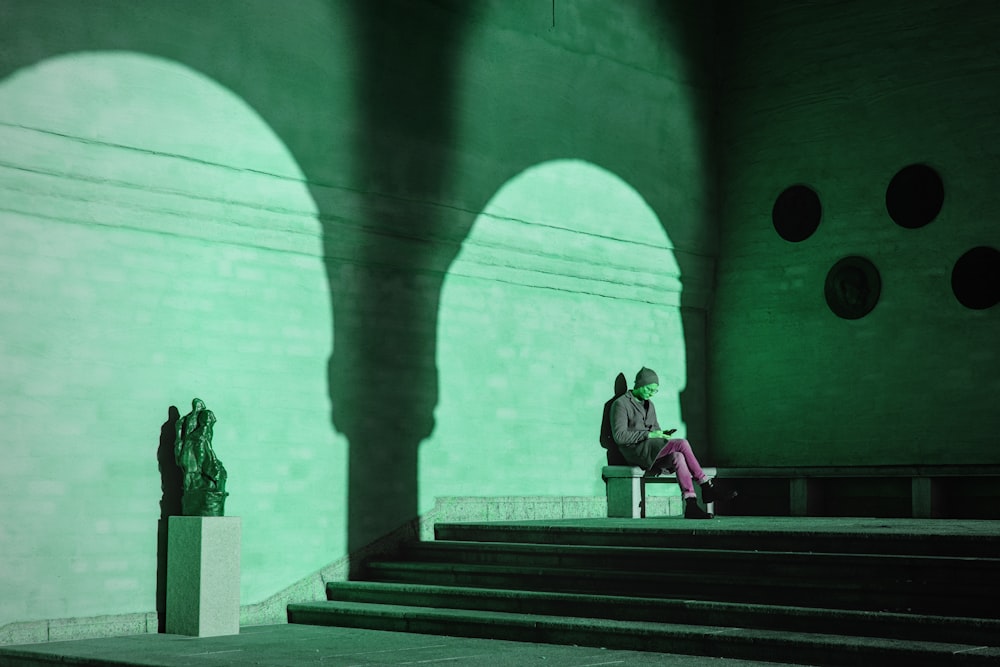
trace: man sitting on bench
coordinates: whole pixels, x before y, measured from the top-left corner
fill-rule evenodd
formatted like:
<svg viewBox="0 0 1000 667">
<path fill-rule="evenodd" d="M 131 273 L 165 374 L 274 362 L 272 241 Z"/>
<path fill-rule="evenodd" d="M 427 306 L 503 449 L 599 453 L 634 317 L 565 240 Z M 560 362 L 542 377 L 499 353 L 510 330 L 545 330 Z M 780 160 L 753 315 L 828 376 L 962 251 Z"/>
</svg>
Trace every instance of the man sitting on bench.
<svg viewBox="0 0 1000 667">
<path fill-rule="evenodd" d="M 709 519 L 713 516 L 702 509 L 698 504 L 693 482 L 700 484 L 703 503 L 709 503 L 735 497 L 735 492 L 726 493 L 717 489 L 704 473 L 687 440 L 680 438 L 673 439 L 669 438 L 677 429 L 663 431 L 658 422 L 654 405 L 650 399 L 658 390 L 658 376 L 653 370 L 643 367 L 636 376 L 634 389 L 624 393 L 612 403 L 610 414 L 611 430 L 614 441 L 628 465 L 642 467 L 647 476 L 654 477 L 666 471 L 675 473 L 685 502 L 684 517 L 694 519 Z"/>
</svg>

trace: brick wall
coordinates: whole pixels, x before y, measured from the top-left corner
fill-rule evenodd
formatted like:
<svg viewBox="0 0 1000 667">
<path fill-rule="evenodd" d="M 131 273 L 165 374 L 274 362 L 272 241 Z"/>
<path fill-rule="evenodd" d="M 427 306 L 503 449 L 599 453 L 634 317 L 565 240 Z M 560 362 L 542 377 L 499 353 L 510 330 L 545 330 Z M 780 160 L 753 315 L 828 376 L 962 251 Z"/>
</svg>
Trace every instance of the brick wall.
<svg viewBox="0 0 1000 667">
<path fill-rule="evenodd" d="M 217 416 L 215 448 L 231 477 L 228 513 L 245 516 L 244 555 L 248 572 L 242 594 L 251 601 L 321 566 L 345 544 L 342 512 L 345 443 L 330 430 L 325 365 L 331 349 L 332 320 L 315 206 L 285 148 L 254 112 L 230 93 L 188 69 L 135 54 L 108 53 L 58 57 L 6 81 L 3 134 L 9 162 L 3 174 L 5 255 L 1 269 L 5 286 L 0 412 L 5 423 L 3 615 L 6 621 L 149 611 L 163 554 L 156 541 L 162 491 L 158 463 L 170 463 L 172 444 L 160 438 L 171 405 L 186 413 L 194 395 L 204 399 Z M 212 116 L 225 116 L 230 136 L 212 132 Z M 237 150 L 232 135 L 253 150 Z"/>
<path fill-rule="evenodd" d="M 710 12 L 699 8 L 593 3 L 551 3 L 300 3 L 293 13 L 269 2 L 149 4 L 140 13 L 117 3 L 80 10 L 73 2 L 5 3 L 0 64 L 0 219 L 4 240 L 0 270 L 0 415 L 6 423 L 1 477 L 0 626 L 51 619 L 150 618 L 162 590 L 161 463 L 169 464 L 168 409 L 202 397 L 218 417 L 214 447 L 230 473 L 228 514 L 243 516 L 243 604 L 260 602 L 426 510 L 435 495 L 453 495 L 470 485 L 478 496 L 599 494 L 599 411 L 619 370 L 631 377 L 641 363 L 656 365 L 672 389 L 663 398 L 665 416 L 684 422 L 693 440 L 705 432 L 704 314 L 710 297 L 715 248 L 708 118 Z M 494 453 L 489 461 L 439 456 L 466 446 L 467 389 L 486 386 L 491 394 L 474 426 L 478 450 Z M 484 255 L 501 272 L 468 277 L 497 220 L 516 220 L 525 230 Z M 501 194 L 531 175 L 558 175 L 556 182 L 535 180 L 514 199 Z M 622 353 L 613 348 L 634 321 L 657 325 L 627 339 Z M 648 274 L 630 275 L 636 260 L 657 265 Z M 507 271 L 532 277 L 515 285 Z M 656 290 L 621 283 L 638 279 Z"/>
<path fill-rule="evenodd" d="M 1000 359 L 995 342 L 1000 326 L 1000 309 L 971 310 L 960 304 L 951 290 L 951 273 L 956 260 L 976 245 L 1000 248 L 994 181 L 1000 162 L 996 105 L 1000 58 L 995 39 L 1000 13 L 990 2 L 786 3 L 748 3 L 727 16 L 732 56 L 723 79 L 729 96 L 722 117 L 726 145 L 721 184 L 725 197 L 717 294 L 710 328 L 713 446 L 719 465 L 996 463 L 999 417 L 993 403 L 1000 386 Z M 935 220 L 917 230 L 900 227 L 887 215 L 886 189 L 897 172 L 915 162 L 933 166 L 944 183 L 944 205 Z M 882 292 L 876 307 L 864 318 L 848 320 L 834 316 L 823 295 L 827 273 L 840 258 L 851 255 L 867 257 L 881 272 Z M 817 231 L 805 241 L 790 243 L 777 234 L 770 217 L 777 196 L 794 184 L 806 184 L 819 195 L 823 215 Z"/>
</svg>

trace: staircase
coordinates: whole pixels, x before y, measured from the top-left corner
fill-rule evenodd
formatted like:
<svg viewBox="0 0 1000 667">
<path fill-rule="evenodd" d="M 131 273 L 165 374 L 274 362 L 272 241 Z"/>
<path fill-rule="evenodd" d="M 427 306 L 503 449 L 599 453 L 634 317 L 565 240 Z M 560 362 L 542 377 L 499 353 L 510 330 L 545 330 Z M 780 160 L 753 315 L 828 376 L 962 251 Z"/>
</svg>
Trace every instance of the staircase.
<svg viewBox="0 0 1000 667">
<path fill-rule="evenodd" d="M 407 544 L 395 558 L 367 563 L 364 580 L 328 583 L 328 601 L 288 605 L 289 622 L 548 643 L 569 644 L 813 665 L 1000 665 L 1000 533 L 997 522 L 959 522 L 725 517 L 707 523 L 672 519 L 438 524 L 434 541 Z"/>
</svg>

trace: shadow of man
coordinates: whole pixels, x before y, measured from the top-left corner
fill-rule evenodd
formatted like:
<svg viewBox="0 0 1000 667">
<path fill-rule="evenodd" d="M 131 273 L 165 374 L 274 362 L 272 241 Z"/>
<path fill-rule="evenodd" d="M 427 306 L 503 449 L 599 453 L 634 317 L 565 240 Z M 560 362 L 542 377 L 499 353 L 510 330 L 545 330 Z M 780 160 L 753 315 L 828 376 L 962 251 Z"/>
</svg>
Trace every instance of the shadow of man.
<svg viewBox="0 0 1000 667">
<path fill-rule="evenodd" d="M 613 397 L 604 404 L 600 436 L 600 444 L 606 450 L 608 466 L 621 466 L 628 465 L 615 443 L 612 431 L 610 414 L 613 403 L 629 389 L 625 374 L 620 372 L 615 379 Z"/>
</svg>

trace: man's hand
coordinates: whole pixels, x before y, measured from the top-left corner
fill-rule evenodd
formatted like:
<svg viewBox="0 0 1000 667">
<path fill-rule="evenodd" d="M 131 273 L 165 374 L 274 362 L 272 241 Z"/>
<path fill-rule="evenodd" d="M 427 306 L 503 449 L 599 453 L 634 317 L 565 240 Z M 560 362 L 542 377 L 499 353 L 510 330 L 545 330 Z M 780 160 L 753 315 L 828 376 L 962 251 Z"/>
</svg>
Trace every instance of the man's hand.
<svg viewBox="0 0 1000 667">
<path fill-rule="evenodd" d="M 651 430 L 648 437 L 652 439 L 655 438 L 666 439 L 671 435 L 676 432 L 676 429 L 671 429 L 666 431 L 658 430 Z"/>
</svg>

